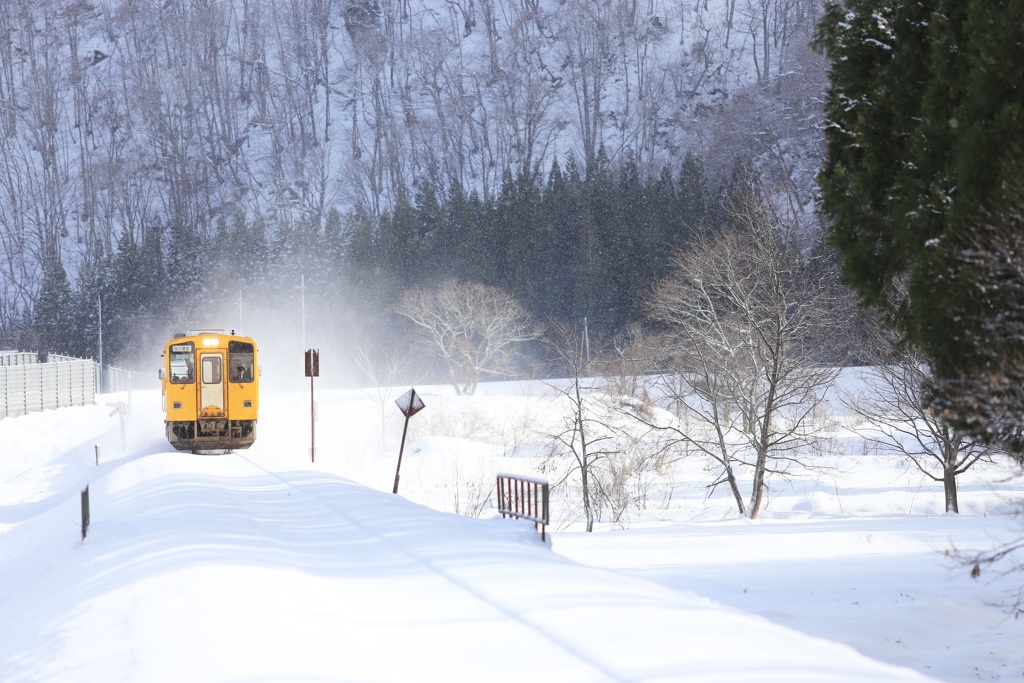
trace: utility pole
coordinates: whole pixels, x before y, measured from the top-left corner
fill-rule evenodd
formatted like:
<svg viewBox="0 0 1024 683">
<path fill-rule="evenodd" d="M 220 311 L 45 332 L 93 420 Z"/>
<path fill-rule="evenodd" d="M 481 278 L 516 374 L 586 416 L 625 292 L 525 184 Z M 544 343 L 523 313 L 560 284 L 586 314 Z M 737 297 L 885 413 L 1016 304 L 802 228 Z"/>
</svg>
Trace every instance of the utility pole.
<svg viewBox="0 0 1024 683">
<path fill-rule="evenodd" d="M 102 303 L 102 297 L 98 297 L 97 301 L 98 305 L 98 362 L 100 370 L 100 392 L 104 392 L 103 347 L 103 326 Z"/>
<path fill-rule="evenodd" d="M 581 343 L 581 365 L 584 363 L 589 363 L 590 359 L 588 325 L 586 316 L 583 319 L 583 331 Z"/>
<path fill-rule="evenodd" d="M 304 283 L 304 274 L 300 275 L 301 279 L 300 291 L 301 295 L 301 317 L 302 339 L 302 348 L 306 350 L 306 338 L 305 334 L 306 330 L 306 318 L 305 309 L 304 292 L 305 288 Z"/>
</svg>

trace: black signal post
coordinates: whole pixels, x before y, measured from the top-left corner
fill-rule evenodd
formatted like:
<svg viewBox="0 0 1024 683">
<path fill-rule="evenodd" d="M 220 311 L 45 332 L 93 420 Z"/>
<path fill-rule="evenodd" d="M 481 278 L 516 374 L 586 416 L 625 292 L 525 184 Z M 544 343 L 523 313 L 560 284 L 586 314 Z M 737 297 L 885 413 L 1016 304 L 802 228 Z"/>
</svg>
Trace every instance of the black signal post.
<svg viewBox="0 0 1024 683">
<path fill-rule="evenodd" d="M 315 413 L 314 390 L 313 378 L 319 376 L 319 349 L 308 349 L 305 353 L 305 376 L 310 377 L 311 403 L 311 462 L 315 462 Z"/>
</svg>

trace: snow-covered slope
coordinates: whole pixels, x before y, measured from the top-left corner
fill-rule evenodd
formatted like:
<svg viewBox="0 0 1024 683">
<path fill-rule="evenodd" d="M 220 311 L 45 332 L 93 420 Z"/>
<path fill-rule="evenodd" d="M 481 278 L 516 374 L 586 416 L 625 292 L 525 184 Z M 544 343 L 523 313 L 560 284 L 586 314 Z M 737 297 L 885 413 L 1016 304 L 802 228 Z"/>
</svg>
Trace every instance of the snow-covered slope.
<svg viewBox="0 0 1024 683">
<path fill-rule="evenodd" d="M 983 603 L 963 571 L 953 574 L 937 554 L 944 538 L 974 542 L 986 533 L 985 517 L 836 516 L 794 513 L 761 524 L 739 521 L 670 524 L 614 533 L 555 531 L 549 548 L 528 523 L 454 516 L 413 502 L 445 484 L 426 463 L 450 457 L 454 439 L 414 438 L 402 496 L 340 475 L 339 471 L 393 472 L 394 458 L 359 443 L 377 406 L 354 397 L 322 405 L 317 463 L 308 459 L 308 406 L 295 394 L 264 397 L 265 432 L 251 451 L 215 457 L 170 452 L 163 440 L 155 394 L 136 391 L 123 449 L 109 406 L 63 409 L 0 423 L 0 681 L 409 681 L 413 680 L 690 681 L 926 681 L 924 675 L 871 660 L 848 646 L 912 666 L 945 681 L 1020 671 L 1019 623 Z M 93 516 L 87 540 L 80 542 L 79 490 L 88 482 Z M 512 396 L 496 395 L 494 415 L 507 410 Z M 439 396 L 427 408 L 443 410 Z"/>
</svg>

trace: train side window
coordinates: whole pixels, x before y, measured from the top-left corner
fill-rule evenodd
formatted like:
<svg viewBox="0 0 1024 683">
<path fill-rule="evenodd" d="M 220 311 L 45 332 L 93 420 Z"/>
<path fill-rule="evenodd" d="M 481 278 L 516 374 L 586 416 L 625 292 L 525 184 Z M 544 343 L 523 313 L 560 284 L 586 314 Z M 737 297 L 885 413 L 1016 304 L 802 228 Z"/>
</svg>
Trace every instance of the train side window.
<svg viewBox="0 0 1024 683">
<path fill-rule="evenodd" d="M 230 377 L 230 382 L 252 382 L 256 374 L 254 370 L 255 358 L 254 344 L 231 340 L 228 345 Z"/>
<path fill-rule="evenodd" d="M 220 384 L 222 381 L 222 365 L 220 356 L 206 356 L 202 358 L 202 380 L 204 384 Z"/>
<path fill-rule="evenodd" d="M 171 345 L 169 353 L 169 379 L 172 384 L 186 384 L 195 382 L 195 362 L 194 345 L 190 342 L 186 343 L 176 344 Z"/>
</svg>

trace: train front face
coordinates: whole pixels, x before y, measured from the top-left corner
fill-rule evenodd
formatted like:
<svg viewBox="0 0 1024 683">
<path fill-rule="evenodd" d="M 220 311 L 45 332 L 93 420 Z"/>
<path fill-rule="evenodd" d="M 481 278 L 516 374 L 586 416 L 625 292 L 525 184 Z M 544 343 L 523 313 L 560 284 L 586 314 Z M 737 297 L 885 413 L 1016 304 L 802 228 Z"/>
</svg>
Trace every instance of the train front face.
<svg viewBox="0 0 1024 683">
<path fill-rule="evenodd" d="M 203 333 L 177 337 L 166 344 L 163 365 L 162 397 L 167 438 L 176 449 L 204 453 L 215 453 L 247 448 L 255 441 L 258 409 L 258 379 L 257 348 L 253 339 L 222 333 Z"/>
</svg>

